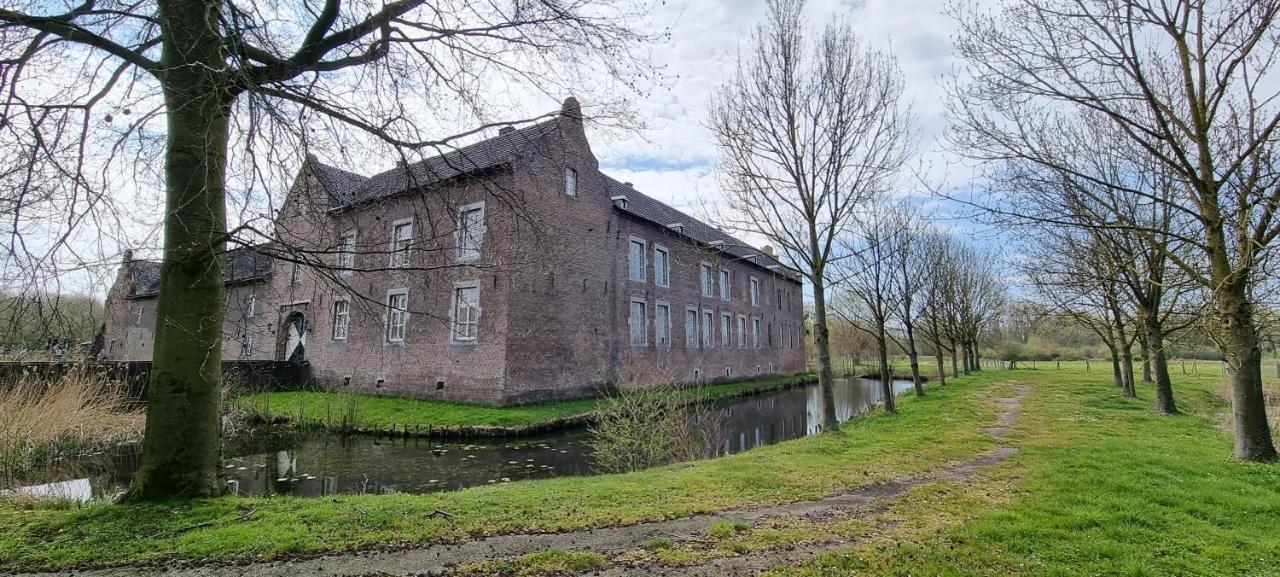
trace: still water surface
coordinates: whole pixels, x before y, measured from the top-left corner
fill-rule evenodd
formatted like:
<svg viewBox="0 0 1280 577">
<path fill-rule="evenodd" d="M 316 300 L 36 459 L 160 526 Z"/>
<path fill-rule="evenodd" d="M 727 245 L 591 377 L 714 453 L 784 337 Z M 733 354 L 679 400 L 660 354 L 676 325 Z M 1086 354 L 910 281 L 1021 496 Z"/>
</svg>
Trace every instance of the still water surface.
<svg viewBox="0 0 1280 577">
<path fill-rule="evenodd" d="M 575 429 L 534 437 L 448 441 L 432 439 L 391 439 L 269 427 L 257 429 L 228 440 L 222 469 L 229 489 L 243 495 L 287 494 L 314 496 L 342 493 L 424 493 L 529 479 L 592 474 L 592 456 L 586 429 Z M 820 424 L 821 390 L 813 385 L 731 400 L 718 405 L 726 433 L 717 453 L 724 455 L 817 433 Z M 80 500 L 114 496 L 127 487 L 138 465 L 138 447 L 128 446 L 106 453 L 59 462 L 27 480 L 21 491 L 40 496 L 60 496 Z M 881 398 L 879 382 L 865 379 L 837 379 L 835 393 L 838 418 L 843 422 L 873 409 Z M 909 381 L 894 381 L 894 389 L 898 394 L 912 388 Z"/>
</svg>

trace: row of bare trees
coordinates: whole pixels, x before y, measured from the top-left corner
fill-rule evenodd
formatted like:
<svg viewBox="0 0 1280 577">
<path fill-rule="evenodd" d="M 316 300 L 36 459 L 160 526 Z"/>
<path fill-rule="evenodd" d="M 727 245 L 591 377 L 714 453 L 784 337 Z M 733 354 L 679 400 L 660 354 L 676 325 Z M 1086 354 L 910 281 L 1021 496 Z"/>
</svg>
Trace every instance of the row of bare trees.
<svg viewBox="0 0 1280 577">
<path fill-rule="evenodd" d="M 835 267 L 839 274 L 833 284 L 833 314 L 842 322 L 870 336 L 877 349 L 878 369 L 889 411 L 895 410 L 891 385 L 893 373 L 888 359 L 892 348 L 907 352 L 915 394 L 924 395 L 920 358 L 926 350 L 932 351 L 941 384 L 945 384 L 948 355 L 953 376 L 981 369 L 979 344 L 984 332 L 1000 318 L 1005 301 L 1004 284 L 994 256 L 964 244 L 956 236 L 939 231 L 905 201 L 880 200 L 858 216 L 849 234 L 842 238 L 840 258 Z"/>
<path fill-rule="evenodd" d="M 1280 172 L 1276 172 L 1280 101 L 1277 97 L 1280 0 L 1014 0 L 991 9 L 961 5 L 953 12 L 961 27 L 956 46 L 965 66 L 948 86 L 952 149 L 985 167 L 986 195 L 968 200 L 1002 223 L 1023 227 L 1037 240 L 1039 262 L 1027 274 L 1041 280 L 1041 292 L 1096 326 L 1127 368 L 1129 345 L 1136 341 L 1147 354 L 1160 412 L 1176 412 L 1164 351 L 1166 337 L 1180 325 L 1178 301 L 1204 305 L 1205 323 L 1230 367 L 1236 458 L 1257 461 L 1275 459 L 1262 388 L 1259 289 L 1274 269 L 1274 252 L 1280 232 Z M 1133 376 L 1120 369 L 1121 386 L 1132 394 Z"/>
</svg>

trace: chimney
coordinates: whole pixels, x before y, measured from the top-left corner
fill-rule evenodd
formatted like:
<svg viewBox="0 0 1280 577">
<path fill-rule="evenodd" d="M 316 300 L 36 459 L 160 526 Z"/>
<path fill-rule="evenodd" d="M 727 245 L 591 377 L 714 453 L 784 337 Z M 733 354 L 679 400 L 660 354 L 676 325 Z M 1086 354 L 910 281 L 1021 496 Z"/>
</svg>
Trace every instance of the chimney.
<svg viewBox="0 0 1280 577">
<path fill-rule="evenodd" d="M 133 249 L 125 249 L 123 252 L 122 264 L 126 265 L 132 262 L 133 258 Z"/>
<path fill-rule="evenodd" d="M 633 189 L 634 187 L 632 182 L 624 182 L 624 184 L 627 188 L 631 188 Z"/>
<path fill-rule="evenodd" d="M 764 245 L 762 248 L 762 252 L 766 255 L 772 258 L 776 258 L 774 248 L 770 245 Z"/>
<path fill-rule="evenodd" d="M 499 129 L 499 135 L 504 135 L 515 131 L 515 127 L 509 125 L 508 126 L 504 126 Z"/>
<path fill-rule="evenodd" d="M 576 98 L 570 96 L 563 101 L 561 111 L 561 115 L 565 117 L 577 120 L 582 120 L 582 114 L 580 105 Z"/>
</svg>

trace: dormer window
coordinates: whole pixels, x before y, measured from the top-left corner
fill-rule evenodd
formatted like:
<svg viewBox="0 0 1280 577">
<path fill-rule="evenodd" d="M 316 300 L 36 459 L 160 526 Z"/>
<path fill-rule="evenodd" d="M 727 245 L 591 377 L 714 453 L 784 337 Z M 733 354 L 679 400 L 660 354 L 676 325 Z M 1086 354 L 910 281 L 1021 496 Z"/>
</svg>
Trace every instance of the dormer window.
<svg viewBox="0 0 1280 577">
<path fill-rule="evenodd" d="M 566 195 L 573 197 L 577 197 L 577 180 L 578 174 L 576 170 L 571 168 L 565 168 L 564 185 L 564 191 Z"/>
<path fill-rule="evenodd" d="M 628 208 L 628 197 L 624 195 L 618 195 L 611 197 L 611 199 L 617 207 L 624 209 Z"/>
</svg>

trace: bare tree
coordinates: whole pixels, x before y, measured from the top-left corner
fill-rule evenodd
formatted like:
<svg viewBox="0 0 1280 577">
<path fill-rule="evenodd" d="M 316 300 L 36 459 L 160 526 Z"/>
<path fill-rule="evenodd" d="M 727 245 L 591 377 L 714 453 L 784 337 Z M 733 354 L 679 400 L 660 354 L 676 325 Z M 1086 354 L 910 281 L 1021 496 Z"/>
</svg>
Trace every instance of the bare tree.
<svg viewBox="0 0 1280 577">
<path fill-rule="evenodd" d="M 82 198 L 110 199 L 109 167 L 133 154 L 127 171 L 145 181 L 149 175 L 164 182 L 164 254 L 142 464 L 132 496 L 151 499 L 215 493 L 219 440 L 220 345 L 224 291 L 221 256 L 241 230 L 228 230 L 229 177 L 248 195 L 258 188 L 280 149 L 305 150 L 317 131 L 358 130 L 379 144 L 413 154 L 445 148 L 460 136 L 426 140 L 432 114 L 454 106 L 480 117 L 504 95 L 492 95 L 492 81 L 520 81 L 536 90 L 557 93 L 574 84 L 574 71 L 595 69 L 626 77 L 641 68 L 631 49 L 648 38 L 628 27 L 629 3 L 609 0 L 463 2 L 299 0 L 268 4 L 222 0 L 142 0 L 134 2 L 90 0 L 63 8 L 36 1 L 0 8 L 0 69 L 4 146 L 22 160 L 1 174 L 33 199 L 72 200 L 76 216 L 87 213 Z M 71 192 L 39 195 L 52 180 Z M 162 160 L 163 173 L 149 173 L 154 160 Z"/>
<path fill-rule="evenodd" d="M 818 354 L 824 430 L 836 430 L 828 322 L 827 288 L 831 263 L 838 258 L 837 239 L 848 229 L 862 203 L 889 188 L 910 151 L 912 118 L 903 100 L 904 79 L 894 56 L 863 47 L 847 22 L 830 23 L 815 41 L 809 39 L 809 27 L 802 15 L 804 0 L 770 0 L 768 21 L 753 33 L 749 50 L 739 60 L 734 76 L 715 93 L 710 124 L 721 150 L 721 169 L 726 199 L 721 224 L 736 231 L 762 236 L 780 249 L 780 257 L 810 280 L 814 293 L 814 339 Z"/>
<path fill-rule="evenodd" d="M 1280 5 L 1276 0 L 1226 0 L 1221 2 L 1132 0 L 1022 0 L 1003 4 L 999 10 L 959 10 L 957 15 L 962 28 L 957 47 L 967 65 L 966 80 L 953 86 L 952 115 L 957 128 L 954 146 L 965 155 L 999 164 L 1011 160 L 1036 164 L 1142 195 L 1147 193 L 1119 179 L 1082 169 L 1063 156 L 1057 134 L 1063 117 L 1089 112 L 1115 128 L 1131 146 L 1153 156 L 1167 167 L 1178 189 L 1171 199 L 1147 194 L 1149 202 L 1162 203 L 1196 224 L 1185 239 L 1201 256 L 1190 262 L 1170 253 L 1173 262 L 1211 292 L 1218 326 L 1214 333 L 1231 368 L 1235 457 L 1260 462 L 1277 457 L 1267 421 L 1261 379 L 1261 349 L 1255 320 L 1257 271 L 1280 236 L 1280 176 L 1274 169 L 1280 106 L 1274 92 L 1280 43 L 1274 30 Z M 1146 229 L 1121 214 L 1115 224 Z"/>
<path fill-rule="evenodd" d="M 875 203 L 859 217 L 855 229 L 841 239 L 840 248 L 845 257 L 835 265 L 839 276 L 833 284 L 835 295 L 832 301 L 831 311 L 843 321 L 870 336 L 874 341 L 877 349 L 878 369 L 886 411 L 896 412 L 891 369 L 888 358 L 892 336 L 889 332 L 891 322 L 900 310 L 902 295 L 898 290 L 899 263 L 905 256 L 902 248 L 904 233 L 896 217 L 900 212 L 883 200 Z"/>
</svg>

